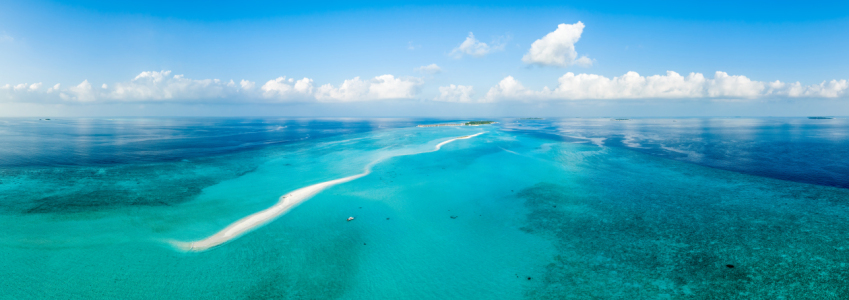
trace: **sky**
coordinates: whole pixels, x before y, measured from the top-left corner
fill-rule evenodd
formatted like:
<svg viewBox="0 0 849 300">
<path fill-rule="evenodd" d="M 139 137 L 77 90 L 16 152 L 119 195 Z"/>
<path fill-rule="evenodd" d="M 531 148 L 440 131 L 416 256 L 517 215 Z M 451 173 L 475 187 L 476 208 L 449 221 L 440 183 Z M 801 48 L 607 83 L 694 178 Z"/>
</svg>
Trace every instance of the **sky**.
<svg viewBox="0 0 849 300">
<path fill-rule="evenodd" d="M 686 116 L 849 116 L 849 2 L 724 1 L 662 1 L 647 3 L 628 1 L 544 1 L 540 2 L 496 1 L 332 2 L 230 1 L 146 1 L 132 4 L 120 1 L 0 1 L 0 117 L 93 116 L 298 116 L 321 117 L 545 117 L 602 116 L 663 117 Z"/>
</svg>

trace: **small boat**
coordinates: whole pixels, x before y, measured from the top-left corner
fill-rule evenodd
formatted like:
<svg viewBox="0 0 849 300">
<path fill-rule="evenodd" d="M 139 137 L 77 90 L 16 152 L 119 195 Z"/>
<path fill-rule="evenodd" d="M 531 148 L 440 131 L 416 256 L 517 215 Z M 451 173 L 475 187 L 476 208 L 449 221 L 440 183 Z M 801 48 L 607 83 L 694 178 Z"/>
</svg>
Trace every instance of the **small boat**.
<svg viewBox="0 0 849 300">
<path fill-rule="evenodd" d="M 346 220 L 349 221 L 355 220 L 354 219 L 354 217 L 350 217 Z"/>
</svg>

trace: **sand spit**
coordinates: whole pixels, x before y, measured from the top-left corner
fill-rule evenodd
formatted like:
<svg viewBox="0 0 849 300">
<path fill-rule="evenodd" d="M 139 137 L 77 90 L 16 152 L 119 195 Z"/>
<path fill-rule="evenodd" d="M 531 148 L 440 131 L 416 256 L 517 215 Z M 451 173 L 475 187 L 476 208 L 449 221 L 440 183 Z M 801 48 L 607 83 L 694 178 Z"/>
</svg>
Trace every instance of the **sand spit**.
<svg viewBox="0 0 849 300">
<path fill-rule="evenodd" d="M 367 165 L 362 173 L 346 177 L 328 181 L 312 185 L 298 189 L 280 197 L 278 202 L 271 207 L 245 217 L 233 223 L 222 230 L 202 240 L 186 242 L 178 241 L 170 241 L 171 244 L 181 250 L 197 252 L 204 251 L 223 244 L 240 236 L 250 231 L 266 224 L 317 194 L 323 190 L 332 186 L 351 181 L 365 176 L 371 173 L 372 167 L 381 161 L 393 157 L 411 155 L 433 152 L 440 150 L 442 146 L 451 142 L 462 139 L 468 139 L 484 133 L 484 132 L 455 138 L 437 144 L 433 150 L 414 153 L 402 154 L 389 156 L 378 159 Z"/>
</svg>

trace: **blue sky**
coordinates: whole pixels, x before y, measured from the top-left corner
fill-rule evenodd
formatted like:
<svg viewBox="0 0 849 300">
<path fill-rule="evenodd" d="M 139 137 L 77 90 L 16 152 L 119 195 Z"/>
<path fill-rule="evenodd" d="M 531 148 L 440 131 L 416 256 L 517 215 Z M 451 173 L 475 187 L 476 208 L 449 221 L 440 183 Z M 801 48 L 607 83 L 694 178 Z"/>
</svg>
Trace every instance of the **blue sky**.
<svg viewBox="0 0 849 300">
<path fill-rule="evenodd" d="M 0 6 L 0 116 L 75 115 L 276 115 L 333 116 L 508 116 L 516 114 L 563 116 L 628 115 L 636 116 L 849 114 L 849 2 L 804 3 L 712 1 L 698 4 L 669 2 L 503 2 L 373 2 L 362 7 L 352 2 L 190 2 L 148 1 L 130 4 L 114 1 L 1 1 Z M 462 47 L 472 33 L 475 40 Z"/>
</svg>

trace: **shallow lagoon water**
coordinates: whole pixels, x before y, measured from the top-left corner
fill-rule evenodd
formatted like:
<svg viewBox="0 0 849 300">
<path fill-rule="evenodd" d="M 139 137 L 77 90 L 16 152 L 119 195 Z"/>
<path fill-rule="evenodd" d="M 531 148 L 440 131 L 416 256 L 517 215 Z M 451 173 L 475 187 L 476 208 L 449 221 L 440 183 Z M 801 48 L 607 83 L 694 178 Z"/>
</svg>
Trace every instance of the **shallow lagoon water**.
<svg viewBox="0 0 849 300">
<path fill-rule="evenodd" d="M 701 153 L 709 162 L 686 159 L 660 147 L 634 148 L 639 138 L 627 140 L 618 122 L 599 120 L 503 120 L 499 125 L 456 128 L 410 128 L 410 124 L 440 122 L 432 120 L 326 120 L 318 127 L 303 126 L 286 142 L 186 155 L 195 133 L 180 131 L 172 136 L 170 155 L 154 155 L 137 163 L 122 157 L 114 163 L 96 159 L 73 164 L 75 153 L 37 152 L 38 163 L 26 164 L 29 155 L 6 144 L 6 153 L 19 153 L 0 174 L 0 224 L 6 233 L 0 239 L 3 298 L 84 298 L 167 299 L 191 297 L 237 299 L 315 299 L 338 298 L 371 299 L 585 299 L 589 298 L 684 299 L 842 299 L 849 296 L 849 246 L 844 242 L 849 229 L 849 191 L 828 180 L 816 185 L 806 180 L 784 180 L 779 167 L 762 177 L 754 168 L 739 170 L 712 165 L 710 161 L 723 161 L 719 151 Z M 170 239 L 189 240 L 203 238 L 247 215 L 273 205 L 281 195 L 304 186 L 360 173 L 369 162 L 392 153 L 430 149 L 440 141 L 485 131 L 483 135 L 445 145 L 440 151 L 387 159 L 376 165 L 370 175 L 326 190 L 267 225 L 216 248 L 196 253 L 178 251 L 165 242 Z M 842 122 L 823 129 L 815 123 L 797 136 L 810 151 L 826 153 L 846 140 L 830 138 L 849 130 Z M 753 128 L 752 144 L 798 147 L 784 138 L 757 138 L 799 120 L 755 120 L 765 128 Z M 846 175 L 845 159 L 796 157 L 786 173 L 811 165 Z M 670 147 L 668 127 L 652 125 L 666 120 L 637 120 L 628 127 L 653 134 L 655 143 Z M 706 133 L 691 139 L 689 130 L 674 135 L 678 145 L 716 145 Z M 303 120 L 252 120 L 253 126 L 286 126 L 311 123 Z M 221 120 L 200 125 L 214 142 L 217 128 L 239 121 Z M 98 157 L 97 151 L 115 153 L 109 137 L 85 157 Z M 723 132 L 734 126 L 720 124 L 697 127 L 700 131 Z M 147 147 L 162 149 L 159 144 L 134 148 L 126 157 L 144 156 Z M 748 151 L 749 161 L 772 160 L 757 151 Z M 606 131 L 563 132 L 581 129 L 583 124 Z M 365 128 L 354 132 L 335 131 L 331 128 Z M 178 119 L 175 128 L 198 121 Z M 13 127 L 3 128 L 7 135 L 19 132 Z M 261 137 L 247 142 L 264 144 Z"/>
</svg>

